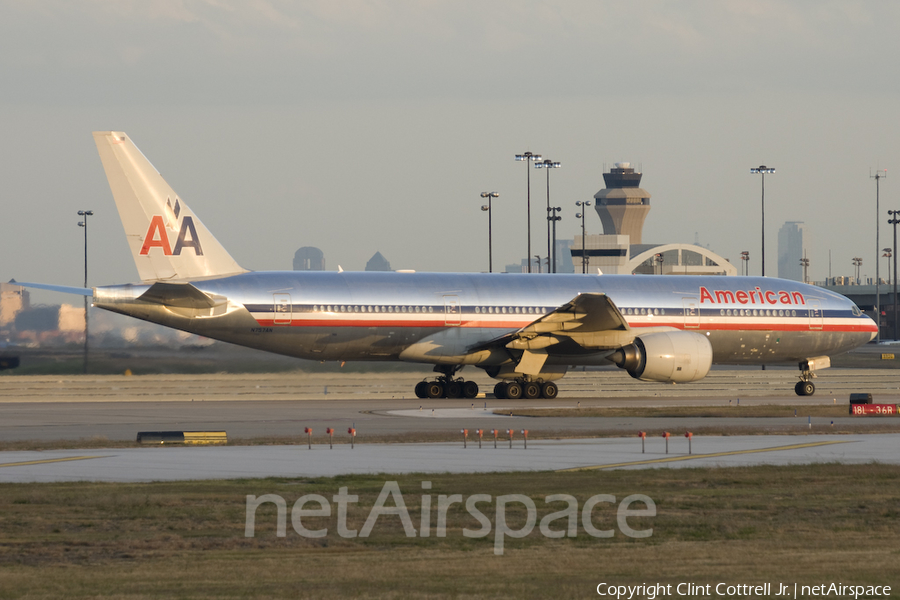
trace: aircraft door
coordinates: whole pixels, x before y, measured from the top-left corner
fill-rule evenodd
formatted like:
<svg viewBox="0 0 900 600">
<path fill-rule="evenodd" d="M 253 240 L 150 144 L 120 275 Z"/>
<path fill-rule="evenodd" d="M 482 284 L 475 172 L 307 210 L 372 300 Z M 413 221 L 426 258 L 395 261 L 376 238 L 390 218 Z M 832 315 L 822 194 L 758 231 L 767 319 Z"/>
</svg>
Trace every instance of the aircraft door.
<svg viewBox="0 0 900 600">
<path fill-rule="evenodd" d="M 819 331 L 823 329 L 823 313 L 818 299 L 808 299 L 808 304 L 809 326 L 810 330 L 814 330 Z"/>
<path fill-rule="evenodd" d="M 274 315 L 273 319 L 274 325 L 290 325 L 292 320 L 292 310 L 291 295 L 287 293 L 273 293 L 274 309 Z"/>
<path fill-rule="evenodd" d="M 684 320 L 684 329 L 699 329 L 700 325 L 700 316 L 697 299 L 695 298 L 683 298 Z"/>
<path fill-rule="evenodd" d="M 458 296 L 454 295 L 444 295 L 444 303 L 445 325 L 448 326 L 461 326 L 461 308 Z"/>
</svg>

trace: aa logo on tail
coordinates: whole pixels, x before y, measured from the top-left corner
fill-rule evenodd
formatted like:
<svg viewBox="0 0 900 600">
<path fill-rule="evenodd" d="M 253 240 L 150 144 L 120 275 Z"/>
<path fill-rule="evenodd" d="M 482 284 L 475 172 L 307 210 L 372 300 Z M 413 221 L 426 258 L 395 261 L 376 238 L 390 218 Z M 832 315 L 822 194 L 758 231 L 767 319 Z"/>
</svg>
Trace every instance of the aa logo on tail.
<svg viewBox="0 0 900 600">
<path fill-rule="evenodd" d="M 184 215 L 174 248 L 170 244 L 164 220 L 161 215 L 154 215 L 151 220 L 139 255 L 149 255 L 150 248 L 157 247 L 162 248 L 164 255 L 168 256 L 172 255 L 179 256 L 184 248 L 193 248 L 197 256 L 203 256 L 202 248 L 191 216 Z"/>
</svg>

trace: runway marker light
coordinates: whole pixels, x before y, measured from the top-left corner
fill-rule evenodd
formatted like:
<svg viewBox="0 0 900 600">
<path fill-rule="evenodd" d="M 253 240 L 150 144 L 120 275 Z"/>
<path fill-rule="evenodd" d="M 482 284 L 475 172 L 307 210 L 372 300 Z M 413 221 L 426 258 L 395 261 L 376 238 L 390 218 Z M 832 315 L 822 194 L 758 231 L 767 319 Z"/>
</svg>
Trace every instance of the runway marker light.
<svg viewBox="0 0 900 600">
<path fill-rule="evenodd" d="M 329 443 L 330 445 L 330 449 L 333 449 L 333 437 L 334 429 L 330 427 L 326 429 L 326 433 L 328 434 L 330 439 Z"/>
<path fill-rule="evenodd" d="M 491 431 L 493 435 L 494 439 L 494 447 L 496 450 L 497 446 L 497 441 L 499 432 L 500 431 L 496 429 L 492 429 Z"/>
<path fill-rule="evenodd" d="M 527 449 L 528 430 L 523 429 L 521 432 L 524 438 L 524 448 Z"/>
<path fill-rule="evenodd" d="M 464 444 L 464 449 L 467 448 L 467 444 L 468 430 L 466 429 L 461 429 L 460 432 L 463 436 Z"/>
<path fill-rule="evenodd" d="M 670 433 L 666 431 L 667 432 L 663 432 L 662 437 L 664 437 L 666 442 L 666 454 L 668 454 L 668 442 L 670 435 Z"/>
<path fill-rule="evenodd" d="M 507 433 L 509 437 L 510 449 L 512 449 L 513 437 L 514 431 L 511 429 L 509 429 L 508 428 Z"/>
<path fill-rule="evenodd" d="M 687 431 L 689 432 L 685 432 L 684 436 L 688 439 L 689 443 L 689 454 L 692 454 L 692 439 L 693 435 L 692 432 Z"/>
<path fill-rule="evenodd" d="M 476 432 L 478 436 L 479 445 L 479 449 L 483 448 L 482 447 L 482 439 L 484 431 L 481 429 L 477 429 Z"/>
<path fill-rule="evenodd" d="M 311 449 L 311 436 L 313 431 L 312 428 L 306 427 L 303 431 L 307 434 L 308 440 L 308 449 Z"/>
<path fill-rule="evenodd" d="M 638 433 L 638 437 L 640 437 L 642 441 L 642 454 L 645 453 L 645 440 L 647 435 L 645 431 L 641 431 Z"/>
<path fill-rule="evenodd" d="M 356 429 L 351 427 L 352 428 L 348 428 L 348 434 L 350 435 L 351 445 L 352 450 L 355 446 Z"/>
</svg>

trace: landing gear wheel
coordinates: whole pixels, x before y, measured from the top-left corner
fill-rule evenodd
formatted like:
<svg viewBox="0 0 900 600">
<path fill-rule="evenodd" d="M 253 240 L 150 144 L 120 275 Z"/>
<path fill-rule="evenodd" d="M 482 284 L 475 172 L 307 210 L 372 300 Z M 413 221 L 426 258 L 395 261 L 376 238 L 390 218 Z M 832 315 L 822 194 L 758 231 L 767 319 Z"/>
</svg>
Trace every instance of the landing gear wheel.
<svg viewBox="0 0 900 600">
<path fill-rule="evenodd" d="M 424 381 L 420 381 L 422 382 L 417 383 L 415 387 L 415 394 L 419 399 L 424 399 L 428 397 L 427 393 L 427 389 L 428 383 Z"/>
<path fill-rule="evenodd" d="M 522 397 L 523 393 L 523 388 L 521 384 L 515 381 L 507 384 L 506 389 L 505 395 L 507 399 L 518 399 Z"/>
<path fill-rule="evenodd" d="M 808 382 L 800 381 L 795 386 L 795 393 L 799 396 L 812 396 L 815 392 L 815 387 L 812 382 Z"/>
<path fill-rule="evenodd" d="M 465 381 L 462 385 L 463 396 L 468 399 L 472 399 L 478 396 L 479 389 L 477 383 L 470 381 Z"/>
<path fill-rule="evenodd" d="M 448 398 L 463 398 L 462 385 L 458 382 L 453 381 L 445 384 L 444 387 L 445 391 Z"/>
<path fill-rule="evenodd" d="M 444 393 L 444 389 L 443 385 L 439 382 L 435 381 L 436 382 L 428 382 L 426 385 L 426 391 L 427 397 L 432 399 L 437 398 L 443 397 Z"/>
<path fill-rule="evenodd" d="M 523 386 L 523 396 L 527 399 L 535 399 L 541 396 L 541 388 L 540 384 L 533 382 L 526 382 Z"/>
<path fill-rule="evenodd" d="M 494 387 L 494 394 L 495 398 L 500 399 L 506 399 L 506 388 L 507 384 L 504 382 L 498 382 Z"/>
<path fill-rule="evenodd" d="M 551 382 L 547 382 L 543 384 L 541 392 L 543 398 L 550 399 L 555 399 L 558 394 L 558 387 L 555 383 Z"/>
</svg>

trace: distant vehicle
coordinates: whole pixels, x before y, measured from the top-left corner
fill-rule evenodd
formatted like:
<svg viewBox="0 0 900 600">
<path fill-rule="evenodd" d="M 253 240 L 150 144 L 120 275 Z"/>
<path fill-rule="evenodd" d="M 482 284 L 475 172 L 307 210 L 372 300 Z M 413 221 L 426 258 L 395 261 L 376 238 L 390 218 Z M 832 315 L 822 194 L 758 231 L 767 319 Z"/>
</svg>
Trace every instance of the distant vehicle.
<svg viewBox="0 0 900 600">
<path fill-rule="evenodd" d="M 19 357 L 0 357 L 0 370 L 3 370 L 16 368 L 20 365 L 20 361 Z"/>
<path fill-rule="evenodd" d="M 432 364 L 438 377 L 415 386 L 418 397 L 476 397 L 478 384 L 455 376 L 465 366 L 475 366 L 499 381 L 492 390 L 498 398 L 556 398 L 556 383 L 571 366 L 616 364 L 638 380 L 681 383 L 703 379 L 713 363 L 738 365 L 799 364 L 800 378 L 794 389 L 800 396 L 814 393 L 815 370 L 830 366 L 830 357 L 864 344 L 876 335 L 876 325 L 845 297 L 814 286 L 775 278 L 667 276 L 373 272 L 248 272 L 236 262 L 123 132 L 93 133 L 142 283 L 84 289 L 21 284 L 93 295 L 93 306 L 226 342 L 310 360 L 401 361 Z"/>
</svg>

